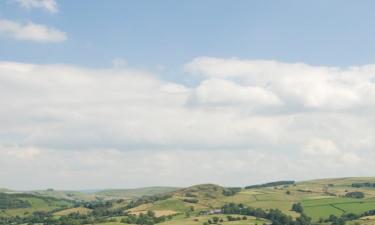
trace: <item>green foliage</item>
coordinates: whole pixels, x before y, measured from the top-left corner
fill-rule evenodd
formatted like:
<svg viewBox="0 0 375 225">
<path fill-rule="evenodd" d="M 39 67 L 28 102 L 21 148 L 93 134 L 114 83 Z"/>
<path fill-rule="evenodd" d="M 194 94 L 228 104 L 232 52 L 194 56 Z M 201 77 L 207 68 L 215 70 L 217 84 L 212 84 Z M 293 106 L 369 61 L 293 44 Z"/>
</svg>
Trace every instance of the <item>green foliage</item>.
<svg viewBox="0 0 375 225">
<path fill-rule="evenodd" d="M 231 188 L 225 188 L 223 191 L 223 195 L 228 196 L 232 196 L 241 191 L 243 189 L 239 187 L 233 187 Z"/>
<path fill-rule="evenodd" d="M 166 221 L 167 217 L 163 216 L 159 217 L 156 217 L 154 212 L 152 211 L 148 211 L 146 215 L 142 213 L 137 216 L 138 215 L 130 215 L 122 220 L 123 223 L 133 224 L 146 225 L 152 225 L 158 223 L 160 223 Z"/>
<path fill-rule="evenodd" d="M 194 203 L 194 204 L 199 202 L 199 200 L 195 198 L 186 198 L 182 200 L 185 202 L 190 203 Z"/>
<path fill-rule="evenodd" d="M 224 214 L 236 214 L 252 216 L 267 219 L 271 221 L 272 221 L 272 225 L 311 225 L 311 218 L 307 217 L 304 213 L 300 217 L 295 220 L 290 216 L 288 216 L 283 213 L 278 209 L 271 209 L 268 211 L 263 210 L 263 209 L 247 207 L 242 204 L 241 204 L 230 203 L 223 206 L 222 210 Z"/>
<path fill-rule="evenodd" d="M 272 187 L 282 185 L 290 185 L 295 184 L 295 181 L 275 181 L 277 182 L 272 182 L 256 185 L 254 185 L 246 186 L 245 189 L 250 189 L 266 187 Z"/>
<path fill-rule="evenodd" d="M 364 198 L 365 196 L 363 192 L 355 191 L 357 192 L 350 192 L 346 193 L 345 197 L 346 195 L 346 197 L 355 198 Z"/>
<path fill-rule="evenodd" d="M 361 183 L 352 183 L 352 187 L 359 188 L 375 188 L 375 183 L 365 182 Z"/>
<path fill-rule="evenodd" d="M 303 213 L 303 208 L 301 204 L 302 203 L 294 203 L 292 206 L 292 211 L 298 212 L 299 213 Z"/>
</svg>

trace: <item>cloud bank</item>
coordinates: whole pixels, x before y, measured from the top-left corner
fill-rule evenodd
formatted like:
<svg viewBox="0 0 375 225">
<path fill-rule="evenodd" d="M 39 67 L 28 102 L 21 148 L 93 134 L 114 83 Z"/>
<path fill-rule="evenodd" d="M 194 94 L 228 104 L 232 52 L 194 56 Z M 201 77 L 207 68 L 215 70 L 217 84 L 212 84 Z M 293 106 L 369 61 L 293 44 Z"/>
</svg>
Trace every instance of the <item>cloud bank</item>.
<svg viewBox="0 0 375 225">
<path fill-rule="evenodd" d="M 99 70 L 63 65 L 42 65 L 0 62 L 0 173 L 5 186 L 28 189 L 37 187 L 78 188 L 128 187 L 154 185 L 175 185 L 182 186 L 199 183 L 213 182 L 225 185 L 243 185 L 278 179 L 306 179 L 324 176 L 354 176 L 371 175 L 370 165 L 374 159 L 375 133 L 374 118 L 375 66 L 371 65 L 342 68 L 313 66 L 301 63 L 200 57 L 193 60 L 185 65 L 186 76 L 197 76 L 200 80 L 198 85 L 191 87 L 159 79 L 160 75 L 123 66 Z"/>
</svg>

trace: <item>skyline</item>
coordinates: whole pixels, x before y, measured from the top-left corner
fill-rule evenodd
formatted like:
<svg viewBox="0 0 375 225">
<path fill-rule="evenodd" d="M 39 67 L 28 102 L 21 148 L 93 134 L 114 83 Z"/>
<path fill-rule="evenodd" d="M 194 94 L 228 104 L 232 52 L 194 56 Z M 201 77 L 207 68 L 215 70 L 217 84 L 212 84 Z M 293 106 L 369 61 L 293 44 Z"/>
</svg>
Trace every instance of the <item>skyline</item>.
<svg viewBox="0 0 375 225">
<path fill-rule="evenodd" d="M 172 1 L 91 1 L 85 4 L 70 0 L 9 0 L 0 2 L 0 137 L 0 187 L 22 190 L 54 188 L 59 189 L 83 189 L 126 188 L 150 186 L 186 186 L 202 183 L 215 183 L 228 186 L 242 186 L 274 180 L 305 180 L 327 177 L 374 176 L 371 166 L 374 159 L 375 135 L 374 117 L 375 103 L 375 52 L 373 24 L 375 17 L 371 11 L 375 3 L 368 1 L 349 1 L 344 4 L 340 1 L 282 1 L 241 1 L 231 4 L 227 1 L 191 1 L 178 4 Z"/>
</svg>

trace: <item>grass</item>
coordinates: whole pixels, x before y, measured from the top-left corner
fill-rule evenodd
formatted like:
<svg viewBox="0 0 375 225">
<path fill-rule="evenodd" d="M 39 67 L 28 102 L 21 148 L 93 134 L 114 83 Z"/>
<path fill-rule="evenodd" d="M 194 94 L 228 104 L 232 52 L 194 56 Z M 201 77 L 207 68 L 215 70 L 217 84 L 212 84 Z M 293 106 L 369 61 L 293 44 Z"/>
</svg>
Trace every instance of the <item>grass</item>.
<svg viewBox="0 0 375 225">
<path fill-rule="evenodd" d="M 375 198 L 363 199 L 341 198 L 326 198 L 324 199 L 311 199 L 302 201 L 302 205 L 306 214 L 312 218 L 315 222 L 320 218 L 326 218 L 330 215 L 334 215 L 339 216 L 345 213 L 351 213 L 360 214 L 367 211 L 375 208 Z"/>
<path fill-rule="evenodd" d="M 151 209 L 154 210 L 172 210 L 178 212 L 182 212 L 186 211 L 189 207 L 189 203 L 186 203 L 179 199 L 169 199 L 165 200 L 159 201 L 152 205 Z"/>
</svg>

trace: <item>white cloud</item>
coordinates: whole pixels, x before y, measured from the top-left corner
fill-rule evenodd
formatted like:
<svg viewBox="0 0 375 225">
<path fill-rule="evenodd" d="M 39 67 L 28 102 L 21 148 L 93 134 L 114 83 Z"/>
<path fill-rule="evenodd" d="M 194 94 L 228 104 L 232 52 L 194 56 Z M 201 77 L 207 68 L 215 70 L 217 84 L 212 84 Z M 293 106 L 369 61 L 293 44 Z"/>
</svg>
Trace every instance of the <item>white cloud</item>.
<svg viewBox="0 0 375 225">
<path fill-rule="evenodd" d="M 304 153 L 308 154 L 309 155 L 314 155 L 331 156 L 335 156 L 341 153 L 341 152 L 337 147 L 334 142 L 330 141 L 332 140 L 327 140 L 315 138 L 316 139 L 311 140 L 305 145 L 303 149 Z"/>
<path fill-rule="evenodd" d="M 245 86 L 239 85 L 233 82 L 223 79 L 218 79 L 209 79 L 204 81 L 195 89 L 193 101 L 196 101 L 197 104 L 220 105 L 223 106 L 227 105 L 240 104 L 248 104 L 248 106 L 267 105 L 278 105 L 282 104 L 280 100 L 277 96 L 270 92 L 260 87 L 252 86 Z"/>
<path fill-rule="evenodd" d="M 314 139 L 308 141 L 303 148 L 303 153 L 309 156 L 316 157 L 321 162 L 326 162 L 332 164 L 356 164 L 362 161 L 361 157 L 359 156 L 354 152 L 344 152 L 336 146 L 336 145 L 333 141 L 325 139 L 314 138 Z"/>
<path fill-rule="evenodd" d="M 102 187 L 106 184 L 116 183 L 120 187 L 152 185 L 185 185 L 206 182 L 212 182 L 228 185 L 241 185 L 277 179 L 306 179 L 324 176 L 343 176 L 370 175 L 371 164 L 375 158 L 373 151 L 375 144 L 374 87 L 375 66 L 367 66 L 344 68 L 316 67 L 303 64 L 293 64 L 278 62 L 257 62 L 235 59 L 212 59 L 216 66 L 205 67 L 205 59 L 198 58 L 187 66 L 203 72 L 199 84 L 190 87 L 174 82 L 170 82 L 159 79 L 160 75 L 133 69 L 129 66 L 95 70 L 65 65 L 41 65 L 10 62 L 0 62 L 0 144 L 0 174 L 5 186 L 39 187 L 43 184 L 56 187 L 69 188 L 66 184 L 75 184 L 74 188 Z M 30 179 L 30 173 L 39 173 L 38 179 Z"/>
<path fill-rule="evenodd" d="M 185 70 L 190 73 L 204 77 L 219 78 L 235 81 L 239 84 L 244 85 L 250 85 L 266 89 L 278 96 L 281 100 L 290 104 L 296 104 L 301 107 L 316 109 L 345 109 L 362 105 L 374 104 L 374 101 L 367 97 L 374 96 L 374 88 L 375 66 L 352 67 L 344 69 L 332 67 L 316 67 L 301 63 L 285 63 L 274 61 L 242 60 L 234 58 L 230 59 L 222 59 L 216 58 L 202 57 L 195 59 L 185 66 Z"/>
<path fill-rule="evenodd" d="M 48 11 L 52 13 L 57 13 L 58 11 L 58 9 L 57 4 L 55 0 L 16 0 L 20 5 L 22 7 L 28 9 L 37 8 L 41 8 Z"/>
<path fill-rule="evenodd" d="M 39 42 L 62 42 L 67 40 L 67 34 L 54 28 L 43 25 L 30 22 L 24 24 L 4 19 L 0 19 L 0 35 L 7 37 L 13 38 L 17 40 L 23 40 Z"/>
</svg>

